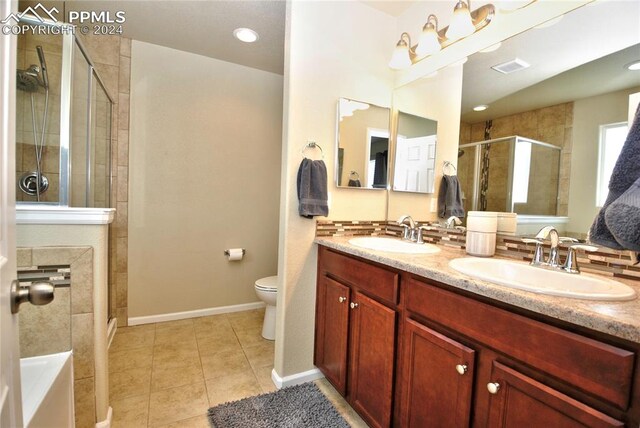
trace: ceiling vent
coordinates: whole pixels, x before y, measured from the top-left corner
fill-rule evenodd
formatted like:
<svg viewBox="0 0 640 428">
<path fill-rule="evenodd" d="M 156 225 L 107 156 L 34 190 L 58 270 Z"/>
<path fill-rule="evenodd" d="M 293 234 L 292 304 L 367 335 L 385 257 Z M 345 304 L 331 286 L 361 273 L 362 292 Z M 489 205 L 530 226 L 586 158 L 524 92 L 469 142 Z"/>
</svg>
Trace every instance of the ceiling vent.
<svg viewBox="0 0 640 428">
<path fill-rule="evenodd" d="M 506 74 L 510 74 L 514 72 L 522 70 L 530 67 L 530 64 L 516 57 L 515 59 L 504 63 L 493 66 L 491 68 L 501 73 Z"/>
</svg>

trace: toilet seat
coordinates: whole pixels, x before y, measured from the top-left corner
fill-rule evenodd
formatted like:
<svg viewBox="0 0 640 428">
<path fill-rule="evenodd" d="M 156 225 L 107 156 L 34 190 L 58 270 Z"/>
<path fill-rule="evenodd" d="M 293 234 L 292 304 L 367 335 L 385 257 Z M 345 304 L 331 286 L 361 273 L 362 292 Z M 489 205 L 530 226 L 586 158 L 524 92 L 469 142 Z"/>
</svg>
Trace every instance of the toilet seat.
<svg viewBox="0 0 640 428">
<path fill-rule="evenodd" d="M 261 278 L 255 281 L 255 288 L 262 291 L 269 292 L 277 292 L 277 276 L 271 276 L 269 277 Z"/>
</svg>

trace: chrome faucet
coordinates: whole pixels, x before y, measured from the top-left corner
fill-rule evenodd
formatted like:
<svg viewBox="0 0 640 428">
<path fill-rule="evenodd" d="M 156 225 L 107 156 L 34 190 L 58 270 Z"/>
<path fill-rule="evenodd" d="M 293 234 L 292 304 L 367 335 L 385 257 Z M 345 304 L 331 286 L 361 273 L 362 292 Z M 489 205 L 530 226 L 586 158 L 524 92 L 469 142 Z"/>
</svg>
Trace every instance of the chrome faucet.
<svg viewBox="0 0 640 428">
<path fill-rule="evenodd" d="M 546 226 L 541 229 L 536 236 L 536 239 L 543 240 L 549 239 L 551 246 L 549 254 L 546 265 L 552 267 L 559 267 L 559 259 L 558 246 L 560 242 L 560 239 L 556 228 L 552 226 Z"/>
<path fill-rule="evenodd" d="M 451 229 L 455 227 L 454 226 L 463 224 L 462 223 L 462 222 L 459 218 L 455 216 L 450 216 L 445 222 L 445 226 L 447 229 Z"/>
<path fill-rule="evenodd" d="M 523 242 L 536 244 L 534 255 L 530 265 L 545 268 L 563 271 L 569 273 L 576 274 L 580 273 L 576 255 L 576 250 L 580 249 L 586 251 L 596 251 L 597 247 L 581 244 L 579 244 L 577 239 L 559 236 L 556 228 L 552 226 L 547 226 L 542 228 L 534 238 L 526 238 L 522 239 Z M 559 255 L 559 244 L 565 242 L 574 242 L 569 247 L 567 257 L 563 265 L 560 264 Z M 542 246 L 545 240 L 550 240 L 550 250 L 548 258 L 544 262 L 544 251 Z"/>
<path fill-rule="evenodd" d="M 421 225 L 413 220 L 411 216 L 407 215 L 402 215 L 397 221 L 398 224 L 403 227 L 403 234 L 402 239 L 411 241 L 420 244 L 424 243 L 422 236 L 422 229 L 426 229 L 426 227 Z M 406 222 L 410 223 L 407 226 Z"/>
</svg>

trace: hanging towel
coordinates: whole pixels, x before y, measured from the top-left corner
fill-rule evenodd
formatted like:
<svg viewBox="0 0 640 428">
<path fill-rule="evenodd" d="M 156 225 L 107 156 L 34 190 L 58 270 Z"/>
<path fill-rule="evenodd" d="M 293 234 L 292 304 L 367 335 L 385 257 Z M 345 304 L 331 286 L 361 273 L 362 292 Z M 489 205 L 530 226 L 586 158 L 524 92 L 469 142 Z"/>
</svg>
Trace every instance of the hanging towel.
<svg viewBox="0 0 640 428">
<path fill-rule="evenodd" d="M 373 186 L 375 188 L 386 188 L 387 184 L 387 167 L 388 151 L 385 150 L 384 152 L 379 152 L 375 154 Z"/>
<path fill-rule="evenodd" d="M 640 177 L 619 198 L 612 202 L 606 210 L 604 216 L 606 226 L 616 240 L 624 249 L 640 252 Z"/>
<path fill-rule="evenodd" d="M 461 218 L 464 218 L 465 214 L 462 201 L 462 193 L 459 181 L 457 176 L 443 175 L 438 196 L 438 218 L 447 218 L 454 216 Z"/>
<path fill-rule="evenodd" d="M 299 202 L 299 215 L 304 217 L 311 218 L 314 216 L 328 216 L 328 210 L 327 170 L 323 160 L 313 160 L 305 158 L 300 165 L 297 176 L 297 190 Z"/>
<path fill-rule="evenodd" d="M 634 116 L 634 120 L 620 154 L 613 170 L 609 185 L 609 194 L 604 204 L 589 231 L 589 240 L 593 243 L 620 250 L 627 249 L 623 243 L 618 241 L 608 226 L 609 223 L 614 224 L 627 222 L 623 219 L 616 219 L 616 213 L 622 213 L 620 207 L 610 214 L 608 222 L 605 218 L 605 214 L 610 205 L 628 190 L 640 177 L 640 104 Z M 634 217 L 636 221 L 640 221 L 640 217 Z"/>
<path fill-rule="evenodd" d="M 361 183 L 359 179 L 350 179 L 348 182 L 348 187 L 361 187 Z"/>
</svg>

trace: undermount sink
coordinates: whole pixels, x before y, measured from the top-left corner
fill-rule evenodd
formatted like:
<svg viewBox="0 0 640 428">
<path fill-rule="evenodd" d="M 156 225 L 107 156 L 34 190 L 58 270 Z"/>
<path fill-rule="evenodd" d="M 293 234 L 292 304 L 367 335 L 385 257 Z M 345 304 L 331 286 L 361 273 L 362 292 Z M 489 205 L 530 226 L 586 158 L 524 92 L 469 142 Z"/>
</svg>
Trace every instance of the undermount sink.
<svg viewBox="0 0 640 428">
<path fill-rule="evenodd" d="M 588 274 L 571 274 L 532 266 L 523 262 L 516 262 L 499 259 L 465 258 L 450 260 L 449 266 L 455 270 L 472 277 L 509 287 L 542 294 L 590 300 L 600 300 L 617 301 L 632 300 L 636 298 L 636 293 L 632 288 L 617 281 Z"/>
<path fill-rule="evenodd" d="M 374 237 L 360 237 L 351 239 L 347 242 L 355 246 L 372 250 L 382 251 L 395 253 L 416 254 L 430 254 L 437 253 L 441 250 L 432 244 L 419 244 L 392 238 Z"/>
</svg>

